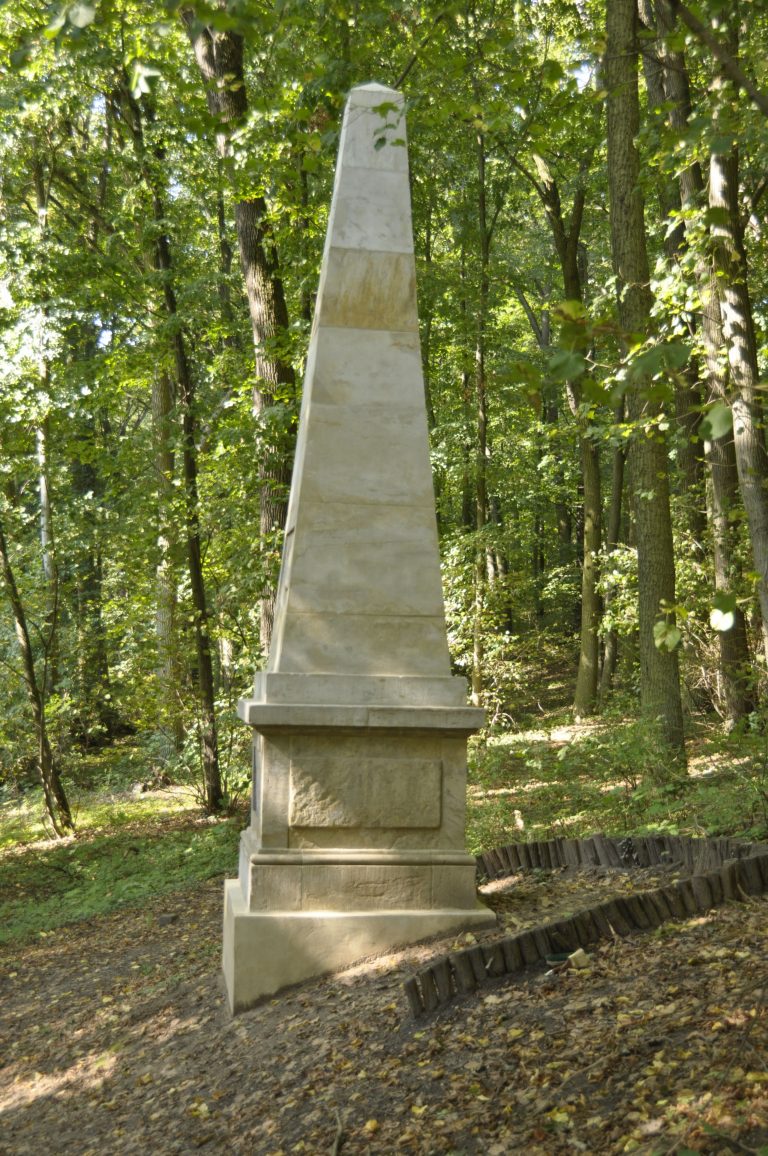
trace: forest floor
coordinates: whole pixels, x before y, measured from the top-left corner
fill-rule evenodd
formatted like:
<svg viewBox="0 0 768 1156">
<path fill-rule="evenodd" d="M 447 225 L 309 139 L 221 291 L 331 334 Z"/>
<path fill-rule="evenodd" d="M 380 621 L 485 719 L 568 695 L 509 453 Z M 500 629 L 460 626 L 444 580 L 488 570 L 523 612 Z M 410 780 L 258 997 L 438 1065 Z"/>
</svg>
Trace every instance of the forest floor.
<svg viewBox="0 0 768 1156">
<path fill-rule="evenodd" d="M 260 1154 L 434 1154 L 687 1153 L 768 1152 L 768 899 L 725 905 L 702 917 L 599 946 L 588 969 L 547 975 L 544 965 L 465 997 L 428 1019 L 412 1020 L 402 990 L 402 981 L 431 958 L 466 942 L 467 936 L 434 941 L 301 985 L 233 1019 L 227 1011 L 219 974 L 222 892 L 219 878 L 0 948 L 0 1152 L 14 1156 L 50 1151 L 81 1155 L 213 1152 Z M 568 913 L 624 890 L 648 886 L 651 872 L 560 873 L 537 872 L 490 885 L 486 899 L 499 911 L 500 928 L 476 937 L 483 942 Z"/>
</svg>

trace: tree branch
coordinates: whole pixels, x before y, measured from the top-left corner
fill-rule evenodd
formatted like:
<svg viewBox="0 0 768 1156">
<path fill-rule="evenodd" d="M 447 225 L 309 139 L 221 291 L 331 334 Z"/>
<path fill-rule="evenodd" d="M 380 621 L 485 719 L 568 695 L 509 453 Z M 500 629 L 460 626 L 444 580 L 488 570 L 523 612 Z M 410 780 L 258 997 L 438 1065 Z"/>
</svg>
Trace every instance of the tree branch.
<svg viewBox="0 0 768 1156">
<path fill-rule="evenodd" d="M 674 10 L 689 29 L 712 53 L 718 61 L 724 74 L 735 84 L 746 92 L 764 116 L 768 117 L 768 97 L 744 71 L 738 61 L 712 31 L 680 0 L 674 0 Z"/>
</svg>

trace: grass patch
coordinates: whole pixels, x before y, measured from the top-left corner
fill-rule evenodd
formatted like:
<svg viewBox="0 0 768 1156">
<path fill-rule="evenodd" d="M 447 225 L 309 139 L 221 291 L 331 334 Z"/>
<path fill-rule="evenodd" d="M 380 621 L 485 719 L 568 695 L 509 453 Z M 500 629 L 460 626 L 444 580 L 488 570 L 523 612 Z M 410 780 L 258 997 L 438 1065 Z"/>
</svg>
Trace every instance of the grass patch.
<svg viewBox="0 0 768 1156">
<path fill-rule="evenodd" d="M 127 802 L 108 816 L 116 821 L 106 828 L 97 826 L 110 802 L 98 800 L 88 811 L 89 826 L 83 825 L 77 837 L 18 844 L 0 853 L 0 943 L 23 940 L 69 923 L 107 912 L 126 905 L 139 905 L 156 897 L 236 870 L 239 833 L 244 823 L 244 816 L 222 820 L 208 820 L 185 808 L 175 812 L 157 800 L 143 799 Z"/>
<path fill-rule="evenodd" d="M 116 829 L 173 815 L 186 815 L 190 818 L 199 813 L 200 808 L 191 789 L 182 787 L 135 795 L 120 791 L 95 793 L 69 786 L 67 792 L 78 834 Z M 47 840 L 54 834 L 46 817 L 41 791 L 35 789 L 22 796 L 0 803 L 0 854 L 5 849 Z"/>
<path fill-rule="evenodd" d="M 467 842 L 473 853 L 512 841 L 543 839 L 557 836 L 582 837 L 597 831 L 614 834 L 662 832 L 695 835 L 742 835 L 756 840 L 768 836 L 768 746 L 763 735 L 740 734 L 726 737 L 714 726 L 699 724 L 689 743 L 689 775 L 682 776 L 671 768 L 662 742 L 647 722 L 613 720 L 588 727 L 554 723 L 545 731 L 495 735 L 475 742 L 470 752 Z"/>
</svg>

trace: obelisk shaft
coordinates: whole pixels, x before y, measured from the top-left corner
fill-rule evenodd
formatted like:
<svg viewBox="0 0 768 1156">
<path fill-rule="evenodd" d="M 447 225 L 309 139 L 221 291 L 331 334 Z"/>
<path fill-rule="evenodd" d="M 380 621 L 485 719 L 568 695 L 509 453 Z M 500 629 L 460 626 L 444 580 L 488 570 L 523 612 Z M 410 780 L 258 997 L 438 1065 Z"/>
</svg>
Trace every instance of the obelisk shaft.
<svg viewBox="0 0 768 1156">
<path fill-rule="evenodd" d="M 447 676 L 449 671 L 419 338 L 405 128 L 401 95 L 372 84 L 352 91 L 342 127 L 338 166 L 306 372 L 300 428 L 269 671 L 374 675 Z"/>
</svg>

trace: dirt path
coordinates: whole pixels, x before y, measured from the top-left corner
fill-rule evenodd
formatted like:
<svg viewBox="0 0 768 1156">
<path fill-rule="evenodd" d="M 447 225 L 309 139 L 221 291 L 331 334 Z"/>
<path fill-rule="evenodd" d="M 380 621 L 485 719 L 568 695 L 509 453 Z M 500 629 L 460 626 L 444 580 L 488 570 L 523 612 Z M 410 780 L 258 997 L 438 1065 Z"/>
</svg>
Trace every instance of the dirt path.
<svg viewBox="0 0 768 1156">
<path fill-rule="evenodd" d="M 401 982 L 428 958 L 452 948 L 452 939 L 392 955 L 298 988 L 233 1020 L 227 1015 L 218 973 L 222 886 L 217 882 L 152 904 L 64 928 L 28 946 L 1 950 L 0 1152 L 21 1156 L 49 1151 L 80 1156 L 209 1152 L 260 1154 L 468 1153 L 501 1154 L 732 1152 L 768 1151 L 768 900 L 719 908 L 706 917 L 600 947 L 589 970 L 546 977 L 542 968 L 452 1005 L 431 1021 L 413 1022 L 407 1012 Z M 503 916 L 499 935 L 569 912 L 634 883 L 623 874 L 598 877 L 531 876 L 489 896 Z"/>
</svg>

